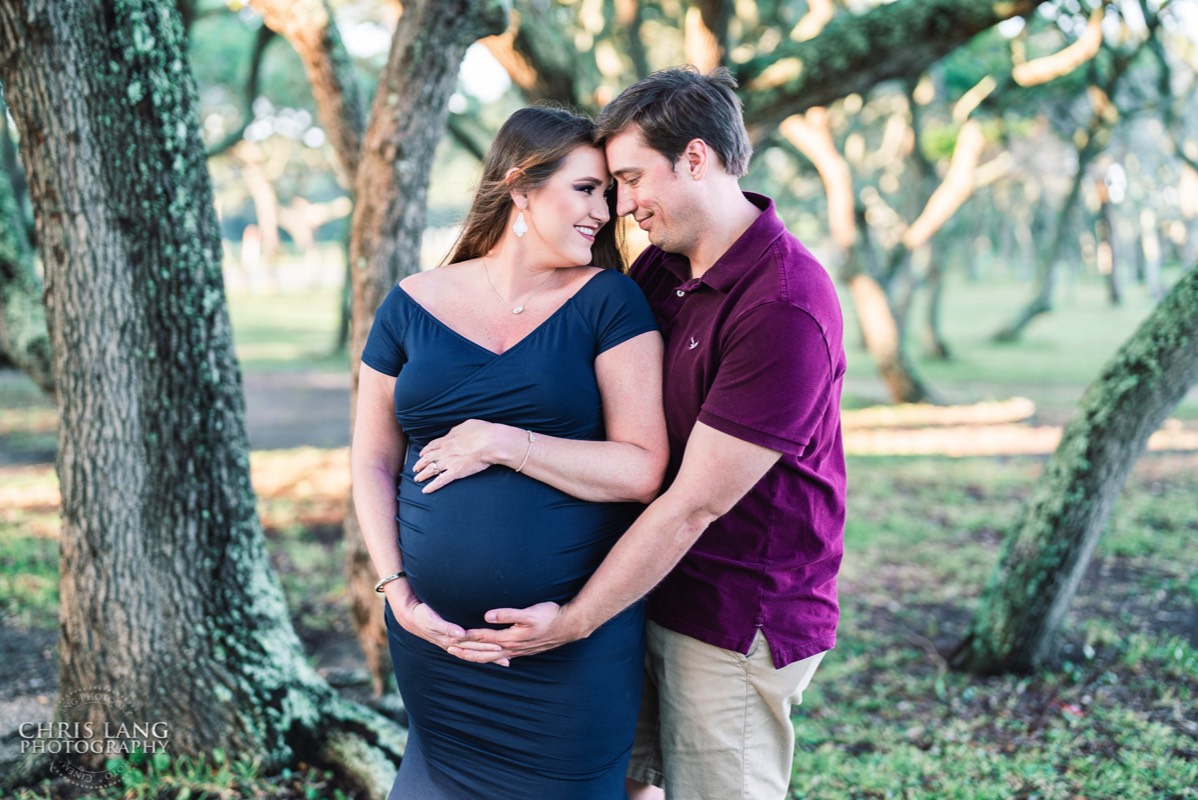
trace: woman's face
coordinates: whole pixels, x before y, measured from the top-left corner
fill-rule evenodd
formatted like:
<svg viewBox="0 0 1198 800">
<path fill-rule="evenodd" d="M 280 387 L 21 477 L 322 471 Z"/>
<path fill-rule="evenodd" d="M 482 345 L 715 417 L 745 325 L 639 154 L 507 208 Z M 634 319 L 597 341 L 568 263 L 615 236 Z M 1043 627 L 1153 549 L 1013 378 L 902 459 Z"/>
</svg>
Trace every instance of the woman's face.
<svg viewBox="0 0 1198 800">
<path fill-rule="evenodd" d="M 610 216 L 605 194 L 611 183 L 603 150 L 584 145 L 572 151 L 544 185 L 527 193 L 528 204 L 523 213 L 532 239 L 525 237 L 525 244 L 541 243 L 554 266 L 578 266 L 590 264 L 592 260 L 591 248 L 598 230 L 609 222 Z"/>
</svg>

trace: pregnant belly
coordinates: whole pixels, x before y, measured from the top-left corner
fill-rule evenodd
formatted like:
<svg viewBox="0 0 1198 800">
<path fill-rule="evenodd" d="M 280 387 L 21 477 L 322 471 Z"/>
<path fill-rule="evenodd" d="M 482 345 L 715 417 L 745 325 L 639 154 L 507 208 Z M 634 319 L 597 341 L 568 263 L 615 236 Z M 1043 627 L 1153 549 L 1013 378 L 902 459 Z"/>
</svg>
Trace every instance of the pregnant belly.
<svg viewBox="0 0 1198 800">
<path fill-rule="evenodd" d="M 495 467 L 452 483 L 430 495 L 421 494 L 421 486 L 411 481 L 411 459 L 404 472 L 399 495 L 400 542 L 406 571 L 415 594 L 446 619 L 469 628 L 484 626 L 483 613 L 499 606 L 520 608 L 546 601 L 565 602 L 576 594 L 635 516 L 635 505 L 584 502 L 507 468 Z"/>
</svg>

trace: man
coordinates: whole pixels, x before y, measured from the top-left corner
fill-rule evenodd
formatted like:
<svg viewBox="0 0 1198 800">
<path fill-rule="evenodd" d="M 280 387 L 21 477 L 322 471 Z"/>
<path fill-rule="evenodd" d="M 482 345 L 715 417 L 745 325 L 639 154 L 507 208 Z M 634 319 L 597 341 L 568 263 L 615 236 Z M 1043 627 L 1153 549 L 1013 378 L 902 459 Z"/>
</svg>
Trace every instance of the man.
<svg viewBox="0 0 1198 800">
<path fill-rule="evenodd" d="M 630 270 L 650 301 L 666 339 L 664 396 L 671 453 L 666 490 L 643 512 L 576 598 L 562 607 L 546 603 L 525 610 L 501 609 L 488 613 L 488 621 L 512 624 L 505 630 L 469 632 L 472 640 L 503 645 L 502 653 L 450 649 L 472 660 L 496 660 L 535 653 L 583 637 L 650 590 L 646 688 L 629 777 L 634 797 L 661 797 L 643 784 L 664 785 L 671 800 L 785 798 L 793 759 L 794 735 L 789 716 L 825 652 L 834 646 L 838 613 L 836 578 L 842 557 L 845 480 L 838 405 L 845 366 L 840 308 L 829 275 L 779 221 L 770 199 L 739 190 L 751 153 L 733 78 L 723 69 L 706 76 L 676 68 L 654 74 L 628 88 L 604 110 L 598 122 L 611 171 L 618 184 L 618 213 L 633 217 L 652 242 Z"/>
</svg>

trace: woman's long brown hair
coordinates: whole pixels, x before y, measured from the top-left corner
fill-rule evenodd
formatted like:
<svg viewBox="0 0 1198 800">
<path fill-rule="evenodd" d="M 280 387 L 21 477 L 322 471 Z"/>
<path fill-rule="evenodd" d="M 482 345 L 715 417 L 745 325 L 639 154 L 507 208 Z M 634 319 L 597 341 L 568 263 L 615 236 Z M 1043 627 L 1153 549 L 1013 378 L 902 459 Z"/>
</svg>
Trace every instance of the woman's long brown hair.
<svg viewBox="0 0 1198 800">
<path fill-rule="evenodd" d="M 484 160 L 482 176 L 457 241 L 444 263 L 449 264 L 483 256 L 497 244 L 509 219 L 513 204 L 510 193 L 514 189 L 529 191 L 544 185 L 572 151 L 581 146 L 594 146 L 595 125 L 591 119 L 559 107 L 533 106 L 516 111 L 508 118 L 498 132 Z M 599 229 L 592 245 L 592 265 L 604 268 L 623 269 L 624 265 L 617 239 L 618 218 L 615 210 L 615 191 L 606 194 L 610 216 L 609 222 Z M 513 167 L 518 170 L 505 179 Z"/>
</svg>

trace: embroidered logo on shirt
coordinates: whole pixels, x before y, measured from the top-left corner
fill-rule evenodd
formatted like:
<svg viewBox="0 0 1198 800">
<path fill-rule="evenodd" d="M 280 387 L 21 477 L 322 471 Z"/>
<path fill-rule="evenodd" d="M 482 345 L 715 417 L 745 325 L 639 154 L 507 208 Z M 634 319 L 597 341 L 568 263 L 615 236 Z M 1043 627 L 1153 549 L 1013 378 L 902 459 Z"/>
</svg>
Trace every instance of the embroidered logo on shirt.
<svg viewBox="0 0 1198 800">
<path fill-rule="evenodd" d="M 688 343 L 688 349 L 692 350 L 696 348 L 700 344 L 692 335 Z"/>
</svg>

